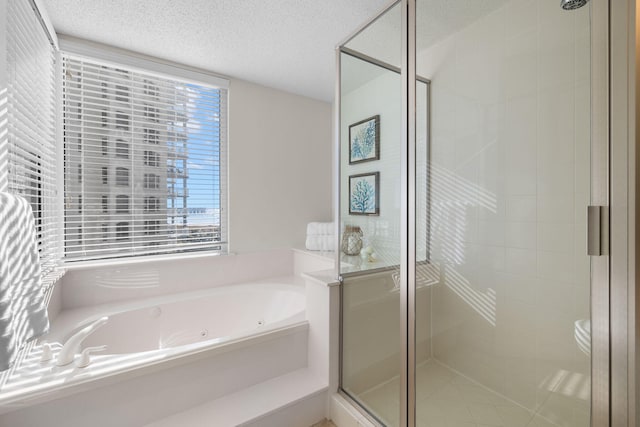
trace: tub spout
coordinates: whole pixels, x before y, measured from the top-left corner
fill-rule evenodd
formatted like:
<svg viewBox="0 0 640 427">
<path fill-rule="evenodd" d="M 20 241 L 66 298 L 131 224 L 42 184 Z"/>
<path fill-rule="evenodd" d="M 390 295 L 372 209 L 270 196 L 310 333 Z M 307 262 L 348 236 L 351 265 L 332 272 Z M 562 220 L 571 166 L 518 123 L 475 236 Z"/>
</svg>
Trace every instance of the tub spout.
<svg viewBox="0 0 640 427">
<path fill-rule="evenodd" d="M 98 319 L 75 333 L 66 341 L 58 355 L 56 364 L 59 366 L 64 366 L 70 364 L 74 359 L 76 354 L 79 353 L 81 342 L 101 326 L 107 323 L 109 318 L 105 316 Z"/>
</svg>

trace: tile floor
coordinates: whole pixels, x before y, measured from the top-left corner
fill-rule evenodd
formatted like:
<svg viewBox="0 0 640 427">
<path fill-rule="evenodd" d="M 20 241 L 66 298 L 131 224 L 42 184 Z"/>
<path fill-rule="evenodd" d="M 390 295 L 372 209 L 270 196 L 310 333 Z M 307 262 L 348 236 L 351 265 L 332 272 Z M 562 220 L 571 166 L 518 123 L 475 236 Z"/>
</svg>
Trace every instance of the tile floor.
<svg viewBox="0 0 640 427">
<path fill-rule="evenodd" d="M 417 367 L 417 380 L 418 388 L 416 398 L 418 403 L 417 422 L 418 427 L 487 427 L 491 426 L 514 427 L 554 427 L 554 425 L 518 405 L 439 364 L 433 361 L 428 361 Z M 399 405 L 399 379 L 395 379 L 379 385 L 361 394 L 362 402 L 377 413 L 387 426 L 397 426 Z"/>
</svg>

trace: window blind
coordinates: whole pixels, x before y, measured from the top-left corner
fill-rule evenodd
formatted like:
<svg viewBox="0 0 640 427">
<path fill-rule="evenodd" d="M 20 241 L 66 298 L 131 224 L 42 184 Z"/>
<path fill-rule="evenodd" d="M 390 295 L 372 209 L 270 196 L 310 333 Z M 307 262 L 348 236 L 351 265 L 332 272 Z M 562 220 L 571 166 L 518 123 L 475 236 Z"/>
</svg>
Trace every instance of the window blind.
<svg viewBox="0 0 640 427">
<path fill-rule="evenodd" d="M 57 197 L 56 142 L 56 52 L 31 1 L 9 0 L 7 6 L 7 53 L 8 83 L 7 87 L 8 157 L 8 190 L 24 197 L 31 203 L 37 229 L 37 241 L 42 267 L 43 285 L 47 286 L 53 283 L 63 272 L 57 268 L 60 257 L 61 231 L 59 225 L 60 210 Z"/>
<path fill-rule="evenodd" d="M 64 144 L 65 198 L 65 257 L 67 261 L 76 261 L 203 251 L 226 251 L 226 177 L 227 89 L 207 86 L 82 56 L 63 53 Z"/>
</svg>

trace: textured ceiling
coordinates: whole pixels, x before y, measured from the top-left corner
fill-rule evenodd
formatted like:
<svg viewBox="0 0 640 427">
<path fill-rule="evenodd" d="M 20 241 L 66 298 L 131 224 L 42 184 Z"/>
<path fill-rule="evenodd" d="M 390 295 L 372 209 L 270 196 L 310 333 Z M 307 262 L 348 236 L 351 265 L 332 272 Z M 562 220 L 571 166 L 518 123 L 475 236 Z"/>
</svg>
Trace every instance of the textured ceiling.
<svg viewBox="0 0 640 427">
<path fill-rule="evenodd" d="M 335 63 L 334 47 L 391 1 L 384 0 L 43 0 L 56 32 L 149 55 L 322 100 L 332 101 L 334 93 Z M 417 30 L 419 50 L 423 49 L 501 6 L 507 0 L 417 0 Z M 395 65 L 400 65 L 400 8 L 397 4 L 390 12 L 384 15 L 348 43 L 349 47 Z"/>
<path fill-rule="evenodd" d="M 45 7 L 57 32 L 201 68 L 225 75 L 326 101 L 332 100 L 334 91 L 335 58 L 334 47 L 385 5 L 389 0 L 118 0 L 44 0 Z"/>
</svg>

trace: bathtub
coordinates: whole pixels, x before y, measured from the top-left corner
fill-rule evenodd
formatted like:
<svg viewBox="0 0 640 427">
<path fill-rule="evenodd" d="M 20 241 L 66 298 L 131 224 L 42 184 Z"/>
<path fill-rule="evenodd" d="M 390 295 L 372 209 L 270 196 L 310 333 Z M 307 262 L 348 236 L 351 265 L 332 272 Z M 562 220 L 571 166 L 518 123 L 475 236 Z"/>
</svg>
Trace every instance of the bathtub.
<svg viewBox="0 0 640 427">
<path fill-rule="evenodd" d="M 153 374 L 152 378 L 172 378 L 165 381 L 175 383 L 176 376 L 186 383 L 195 384 L 194 395 L 222 395 L 240 387 L 270 378 L 306 364 L 308 323 L 305 319 L 305 289 L 299 278 L 292 277 L 249 284 L 228 285 L 195 291 L 124 302 L 106 304 L 63 311 L 52 324 L 50 332 L 39 341 L 11 372 L 7 372 L 2 379 L 0 398 L 0 413 L 20 407 L 27 401 L 32 404 L 121 382 L 128 384 L 135 378 Z M 65 342 L 75 331 L 104 316 L 109 318 L 108 322 L 83 341 L 81 348 L 107 345 L 106 351 L 92 354 L 90 366 L 80 368 L 73 363 L 56 367 L 55 358 Z M 41 362 L 44 341 L 52 347 L 52 360 Z M 198 384 L 203 378 L 209 378 L 209 382 Z"/>
<path fill-rule="evenodd" d="M 223 256 L 205 256 L 71 268 L 55 287 L 49 310 L 52 321 L 50 333 L 24 351 L 14 367 L 0 374 L 0 426 L 29 427 L 63 419 L 67 427 L 144 426 L 198 407 L 217 403 L 246 420 L 260 420 L 252 425 L 264 425 L 264 418 L 300 420 L 300 413 L 307 417 L 296 425 L 312 425 L 325 415 L 329 372 L 330 335 L 337 338 L 337 324 L 329 323 L 329 313 L 337 313 L 338 287 L 327 285 L 325 275 L 333 277 L 333 259 L 304 251 L 279 249 L 265 252 Z M 104 316 L 109 317 L 109 321 L 84 340 L 82 348 L 106 345 L 106 351 L 92 353 L 88 367 L 56 365 L 56 357 L 63 344 L 76 330 Z M 52 346 L 53 359 L 41 361 L 45 340 Z M 229 399 L 238 399 L 239 405 L 228 405 Z M 259 390 L 266 392 L 265 397 L 256 397 Z M 211 421 L 211 425 L 228 425 Z"/>
<path fill-rule="evenodd" d="M 110 305 L 87 312 L 83 310 L 58 318 L 46 340 L 62 343 L 77 329 L 103 316 L 108 316 L 108 322 L 83 341 L 83 347 L 107 345 L 107 350 L 99 354 L 118 354 L 152 352 L 161 352 L 169 349 L 187 352 L 191 350 L 215 346 L 269 331 L 304 320 L 305 301 L 304 288 L 293 284 L 260 283 L 254 284 L 223 286 L 206 290 L 144 300 L 126 304 Z"/>
</svg>

